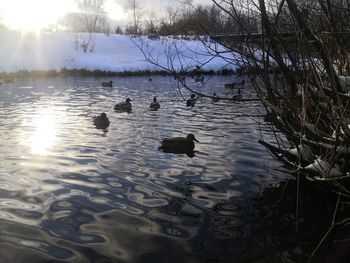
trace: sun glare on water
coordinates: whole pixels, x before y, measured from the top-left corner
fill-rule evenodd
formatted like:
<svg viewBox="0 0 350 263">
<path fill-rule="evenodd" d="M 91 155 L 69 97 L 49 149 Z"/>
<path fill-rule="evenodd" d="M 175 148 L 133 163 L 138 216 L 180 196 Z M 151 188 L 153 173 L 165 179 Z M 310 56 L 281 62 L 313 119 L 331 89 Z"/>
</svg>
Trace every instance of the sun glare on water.
<svg viewBox="0 0 350 263">
<path fill-rule="evenodd" d="M 47 155 L 58 142 L 57 134 L 59 126 L 57 115 L 57 112 L 53 109 L 44 108 L 46 109 L 38 109 L 33 115 L 30 119 L 25 119 L 22 124 L 24 128 L 26 127 L 24 135 L 21 140 L 21 144 L 28 147 L 30 152 L 33 154 L 42 155 Z"/>
<path fill-rule="evenodd" d="M 55 122 L 51 117 L 47 115 L 44 115 L 39 117 L 36 121 L 36 129 L 31 138 L 30 139 L 31 152 L 35 154 L 39 154 L 42 155 L 47 154 L 48 149 L 53 146 L 56 140 L 56 126 Z"/>
</svg>

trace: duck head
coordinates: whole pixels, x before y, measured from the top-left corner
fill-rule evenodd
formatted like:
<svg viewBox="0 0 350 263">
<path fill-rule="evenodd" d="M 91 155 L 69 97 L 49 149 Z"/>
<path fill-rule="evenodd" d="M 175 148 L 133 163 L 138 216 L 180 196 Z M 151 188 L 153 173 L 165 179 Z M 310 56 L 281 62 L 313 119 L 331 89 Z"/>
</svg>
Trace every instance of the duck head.
<svg viewBox="0 0 350 263">
<path fill-rule="evenodd" d="M 130 103 L 131 99 L 129 98 L 127 98 L 126 101 L 126 103 Z"/>
<path fill-rule="evenodd" d="M 186 140 L 189 140 L 199 142 L 195 137 L 193 134 L 188 134 L 186 138 L 188 139 Z"/>
</svg>

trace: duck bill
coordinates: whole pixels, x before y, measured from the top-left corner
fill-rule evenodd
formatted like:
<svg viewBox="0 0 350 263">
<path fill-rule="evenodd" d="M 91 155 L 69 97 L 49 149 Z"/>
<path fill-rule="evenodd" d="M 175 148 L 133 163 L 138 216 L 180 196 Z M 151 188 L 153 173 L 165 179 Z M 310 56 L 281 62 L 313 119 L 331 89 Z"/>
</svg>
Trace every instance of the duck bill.
<svg viewBox="0 0 350 263">
<path fill-rule="evenodd" d="M 199 142 L 196 138 L 192 139 L 197 142 Z"/>
</svg>

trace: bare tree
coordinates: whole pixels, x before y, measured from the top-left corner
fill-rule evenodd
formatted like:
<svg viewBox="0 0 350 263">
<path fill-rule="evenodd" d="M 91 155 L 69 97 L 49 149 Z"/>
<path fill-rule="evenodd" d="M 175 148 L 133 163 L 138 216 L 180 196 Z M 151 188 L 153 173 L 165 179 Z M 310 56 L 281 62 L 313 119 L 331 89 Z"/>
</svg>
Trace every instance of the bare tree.
<svg viewBox="0 0 350 263">
<path fill-rule="evenodd" d="M 141 10 L 141 6 L 139 0 L 127 0 L 127 9 L 129 10 L 131 17 L 132 23 L 132 27 L 128 29 L 130 30 L 129 31 L 133 32 L 131 33 L 136 35 L 139 34 L 141 29 L 140 22 L 143 15 Z"/>
<path fill-rule="evenodd" d="M 220 45 L 206 44 L 208 52 L 215 56 L 221 57 L 229 63 L 235 65 L 240 64 L 242 73 L 247 73 L 261 101 L 272 118 L 271 131 L 279 130 L 283 133 L 276 133 L 277 152 L 287 154 L 289 148 L 294 148 L 298 153 L 294 164 L 299 172 L 301 166 L 305 171 L 312 167 L 323 167 L 316 172 L 324 179 L 333 178 L 336 167 L 343 176 L 349 175 L 350 163 L 346 161 L 350 156 L 350 117 L 350 98 L 348 94 L 350 90 L 350 11 L 347 1 L 312 0 L 235 0 L 212 0 L 214 7 L 227 17 L 233 34 L 218 35 L 207 30 L 213 40 Z M 173 53 L 169 54 L 168 66 L 162 66 L 177 76 L 196 69 L 189 67 L 177 68 L 173 66 L 174 57 L 181 61 L 180 48 L 172 47 Z M 145 51 L 145 56 L 155 64 L 158 62 L 155 56 Z M 196 68 L 202 68 L 207 62 L 197 61 Z M 308 157 L 302 154 L 302 149 L 308 149 Z M 190 89 L 182 79 L 178 78 L 185 88 Z M 193 17 L 198 7 L 190 12 Z M 324 165 L 313 164 L 321 160 Z M 227 52 L 232 54 L 231 58 L 226 57 Z M 350 191 L 343 187 L 342 192 Z M 320 142 L 328 141 L 326 145 Z"/>
<path fill-rule="evenodd" d="M 100 31 L 104 27 L 106 26 L 106 18 L 105 13 L 103 9 L 103 4 L 104 0 L 78 0 L 78 5 L 80 9 L 82 14 L 81 18 L 82 28 L 84 32 L 88 32 L 88 38 L 81 37 L 78 41 L 79 41 L 81 46 L 86 53 L 88 51 L 92 52 L 94 48 L 95 44 L 94 40 L 93 33 Z"/>
<path fill-rule="evenodd" d="M 198 60 L 190 65 L 185 64 L 181 51 L 181 43 L 172 42 L 167 50 L 168 63 L 160 65 L 161 60 L 157 53 L 147 49 L 147 45 L 141 43 L 140 47 L 150 62 L 175 75 L 181 87 L 203 96 L 210 97 L 210 95 L 193 89 L 186 81 L 186 76 L 201 68 L 214 57 L 222 57 L 228 64 L 241 65 L 241 70 L 236 74 L 245 74 L 266 110 L 266 120 L 270 125 L 272 137 L 261 138 L 260 142 L 278 159 L 293 169 L 298 185 L 301 177 L 345 198 L 350 196 L 350 66 L 350 1 L 341 0 L 212 0 L 215 7 L 227 17 L 227 27 L 232 29 L 232 34 L 226 29 L 224 34 L 208 32 L 215 43 L 204 43 L 210 56 L 206 62 Z M 337 223 L 335 219 L 338 206 L 337 202 L 331 227 L 326 236 L 330 233 L 333 227 L 342 223 L 346 223 L 349 219 Z M 298 231 L 299 217 L 299 207 L 297 202 L 296 209 L 296 225 Z M 194 9 L 190 12 L 191 16 L 195 13 Z M 197 54 L 193 51 L 194 61 Z M 311 257 L 320 246 L 319 244 Z M 226 56 L 230 53 L 231 57 Z"/>
<path fill-rule="evenodd" d="M 158 32 L 157 23 L 154 12 L 151 12 L 149 16 L 145 21 L 144 24 L 145 22 L 145 34 L 156 35 Z"/>
</svg>

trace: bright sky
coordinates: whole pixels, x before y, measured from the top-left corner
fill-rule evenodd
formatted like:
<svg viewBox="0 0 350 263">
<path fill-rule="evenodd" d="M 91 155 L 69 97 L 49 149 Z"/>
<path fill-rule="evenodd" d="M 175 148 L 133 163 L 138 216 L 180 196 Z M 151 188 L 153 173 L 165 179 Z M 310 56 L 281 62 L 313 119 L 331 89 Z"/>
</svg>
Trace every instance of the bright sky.
<svg viewBox="0 0 350 263">
<path fill-rule="evenodd" d="M 69 12 L 76 11 L 76 0 L 0 0 L 0 18 L 2 22 L 11 28 L 27 31 L 36 31 L 57 21 L 57 19 Z M 121 7 L 116 0 L 105 0 L 104 6 L 107 13 L 112 19 L 120 20 L 126 17 L 126 15 Z"/>
<path fill-rule="evenodd" d="M 67 13 L 76 11 L 76 0 L 0 0 L 0 21 L 13 29 L 28 31 L 37 31 L 47 26 L 56 22 L 61 17 Z M 127 18 L 129 16 L 122 10 L 125 6 L 126 0 L 104 0 L 104 9 L 112 20 L 122 20 Z M 153 10 L 156 14 L 165 10 L 161 10 L 176 2 L 176 0 L 138 0 L 144 10 Z M 194 4 L 209 4 L 211 0 L 195 0 Z"/>
</svg>

